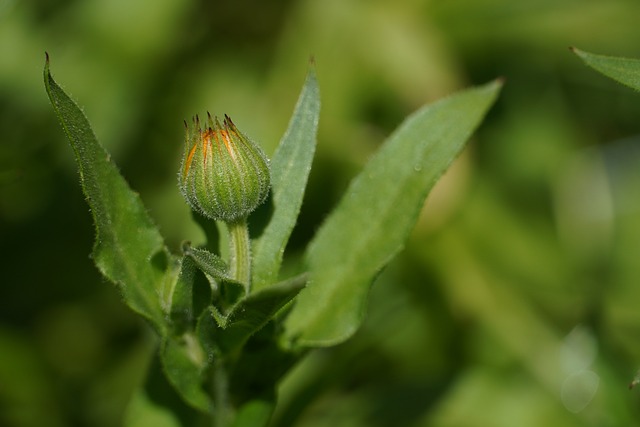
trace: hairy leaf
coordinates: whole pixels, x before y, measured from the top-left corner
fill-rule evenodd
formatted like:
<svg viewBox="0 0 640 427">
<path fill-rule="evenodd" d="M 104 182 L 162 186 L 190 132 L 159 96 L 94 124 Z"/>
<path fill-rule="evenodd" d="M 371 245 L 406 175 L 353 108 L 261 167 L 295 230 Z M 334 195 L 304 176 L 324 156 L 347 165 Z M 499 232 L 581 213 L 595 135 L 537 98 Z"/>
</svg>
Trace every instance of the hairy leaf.
<svg viewBox="0 0 640 427">
<path fill-rule="evenodd" d="M 315 150 L 320 107 L 319 90 L 313 67 L 309 72 L 288 127 L 271 161 L 271 177 L 273 208 L 272 218 L 260 237 L 253 242 L 253 289 L 257 290 L 276 282 L 286 244 L 295 225 L 301 206 Z"/>
<path fill-rule="evenodd" d="M 634 59 L 608 56 L 595 54 L 583 51 L 576 48 L 570 49 L 583 60 L 586 64 L 602 74 L 636 90 L 640 90 L 640 59 Z"/>
<path fill-rule="evenodd" d="M 244 344 L 248 338 L 259 330 L 276 315 L 278 311 L 294 298 L 305 287 L 308 275 L 304 274 L 252 293 L 237 303 L 226 317 L 218 336 L 218 344 L 222 350 L 227 352 L 232 351 Z"/>
<path fill-rule="evenodd" d="M 183 250 L 186 256 L 192 259 L 196 266 L 207 275 L 217 293 L 219 309 L 225 311 L 239 300 L 244 295 L 246 290 L 243 284 L 231 278 L 228 272 L 228 267 L 225 261 L 217 255 L 202 248 L 194 248 L 188 245 L 183 245 Z"/>
<path fill-rule="evenodd" d="M 50 75 L 48 56 L 44 71 L 45 86 L 51 102 L 74 151 L 79 170 L 82 187 L 93 216 L 96 231 L 93 258 L 101 273 L 119 287 L 127 304 L 134 310 L 150 320 L 161 333 L 166 329 L 164 313 L 168 312 L 177 272 L 175 259 L 166 250 L 162 237 L 146 211 L 137 193 L 132 191 L 111 160 L 109 155 L 98 142 L 86 117 L 76 104 L 58 85 Z"/>
<path fill-rule="evenodd" d="M 410 116 L 388 140 L 353 181 L 339 204 L 319 230 L 307 250 L 306 257 L 310 272 L 310 282 L 306 289 L 301 292 L 286 323 L 287 336 L 300 346 L 326 346 L 342 342 L 353 334 L 361 323 L 366 297 L 371 283 L 378 272 L 402 247 L 412 228 L 427 195 L 437 180 L 463 148 L 465 143 L 493 103 L 501 86 L 501 82 L 493 82 L 484 86 L 467 90 L 425 107 Z"/>
</svg>

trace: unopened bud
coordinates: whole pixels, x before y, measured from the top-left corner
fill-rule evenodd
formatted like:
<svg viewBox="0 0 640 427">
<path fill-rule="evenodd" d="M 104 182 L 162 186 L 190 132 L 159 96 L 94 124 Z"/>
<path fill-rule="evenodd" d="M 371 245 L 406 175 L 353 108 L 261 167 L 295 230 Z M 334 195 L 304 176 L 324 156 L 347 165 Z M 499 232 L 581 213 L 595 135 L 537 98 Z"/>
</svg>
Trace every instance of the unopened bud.
<svg viewBox="0 0 640 427">
<path fill-rule="evenodd" d="M 266 199 L 270 185 L 270 177 L 268 160 L 260 147 L 239 131 L 226 114 L 222 124 L 208 114 L 207 124 L 202 130 L 199 118 L 195 117 L 189 126 L 185 121 L 186 133 L 186 143 L 179 180 L 180 190 L 191 207 L 206 217 L 231 223 L 245 218 Z"/>
</svg>

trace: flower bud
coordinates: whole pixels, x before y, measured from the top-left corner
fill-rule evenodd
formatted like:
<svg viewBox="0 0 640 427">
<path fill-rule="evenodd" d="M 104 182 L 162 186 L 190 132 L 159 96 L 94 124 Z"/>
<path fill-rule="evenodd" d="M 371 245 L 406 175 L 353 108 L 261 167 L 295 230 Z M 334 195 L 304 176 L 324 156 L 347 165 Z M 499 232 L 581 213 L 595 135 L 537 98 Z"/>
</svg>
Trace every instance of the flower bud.
<svg viewBox="0 0 640 427">
<path fill-rule="evenodd" d="M 239 131 L 229 117 L 225 115 L 222 126 L 217 117 L 213 120 L 208 113 L 207 126 L 202 130 L 198 116 L 194 118 L 191 127 L 185 121 L 186 133 L 186 141 L 179 182 L 180 190 L 190 206 L 195 210 L 207 217 L 217 220 L 222 220 L 229 223 L 246 218 L 252 211 L 264 201 L 269 191 L 270 179 L 268 160 L 260 147 Z"/>
</svg>

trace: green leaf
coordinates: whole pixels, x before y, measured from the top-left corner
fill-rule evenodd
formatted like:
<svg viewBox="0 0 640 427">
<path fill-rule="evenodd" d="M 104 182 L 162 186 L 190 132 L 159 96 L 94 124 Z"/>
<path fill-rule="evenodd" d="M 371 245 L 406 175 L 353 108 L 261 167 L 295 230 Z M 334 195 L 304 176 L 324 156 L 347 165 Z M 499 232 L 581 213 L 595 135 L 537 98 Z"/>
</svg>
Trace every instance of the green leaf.
<svg viewBox="0 0 640 427">
<path fill-rule="evenodd" d="M 595 54 L 583 51 L 576 48 L 570 48 L 577 55 L 589 66 L 608 77 L 636 90 L 640 90 L 640 59 L 633 59 L 607 56 Z"/>
<path fill-rule="evenodd" d="M 168 312 L 168 307 L 178 271 L 175 260 L 165 248 L 162 237 L 147 213 L 137 193 L 132 191 L 111 160 L 109 155 L 98 142 L 85 115 L 53 79 L 49 70 L 48 55 L 44 70 L 45 87 L 55 111 L 74 151 L 79 170 L 82 187 L 93 216 L 96 230 L 96 238 L 93 250 L 93 258 L 101 273 L 119 287 L 127 304 L 135 311 L 150 320 L 161 333 L 166 329 L 164 313 Z"/>
<path fill-rule="evenodd" d="M 231 280 L 231 278 L 228 274 L 228 267 L 225 261 L 215 254 L 205 249 L 191 247 L 188 243 L 183 246 L 183 252 L 189 257 L 193 259 L 193 260 L 200 269 L 207 274 L 218 280 Z"/>
<path fill-rule="evenodd" d="M 178 337 L 169 336 L 164 341 L 161 350 L 161 357 L 164 371 L 169 381 L 184 400 L 195 408 L 205 412 L 209 412 L 213 409 L 209 397 L 202 387 L 205 380 L 208 364 L 208 359 L 196 336 L 192 333 L 186 333 Z"/>
<path fill-rule="evenodd" d="M 288 127 L 271 161 L 271 177 L 273 208 L 272 219 L 266 227 L 260 237 L 253 242 L 253 261 L 252 284 L 254 291 L 276 282 L 286 244 L 295 225 L 301 206 L 315 150 L 320 108 L 319 89 L 314 70 L 312 67 L 309 72 Z"/>
<path fill-rule="evenodd" d="M 163 370 L 169 382 L 184 401 L 193 407 L 204 412 L 210 411 L 211 407 L 210 399 L 202 387 L 205 380 L 205 373 L 208 367 L 208 357 L 194 332 L 197 318 L 201 313 L 194 313 L 193 291 L 197 269 L 196 263 L 190 256 L 184 256 L 172 298 L 171 305 L 171 332 L 163 339 L 160 351 L 160 357 Z"/>
<path fill-rule="evenodd" d="M 233 279 L 228 273 L 228 267 L 225 261 L 217 255 L 205 249 L 199 248 L 194 248 L 186 244 L 183 247 L 184 254 L 191 258 L 197 267 L 207 275 L 210 279 L 214 279 L 215 283 L 213 286 L 217 288 L 220 308 L 224 311 L 229 307 L 236 303 L 245 293 L 245 286 L 241 283 Z"/>
<path fill-rule="evenodd" d="M 201 425 L 208 416 L 186 404 L 176 392 L 175 388 L 168 382 L 159 355 L 155 354 L 148 368 L 146 380 L 134 392 L 125 412 L 122 424 L 126 427 L 187 427 Z"/>
<path fill-rule="evenodd" d="M 255 333 L 277 314 L 279 310 L 294 298 L 305 286 L 307 282 L 307 275 L 303 274 L 277 284 L 264 288 L 249 295 L 239 301 L 225 318 L 216 341 L 223 352 L 230 352 L 240 347 Z"/>
<path fill-rule="evenodd" d="M 180 334 L 193 329 L 196 315 L 193 311 L 193 288 L 195 280 L 196 266 L 194 261 L 190 258 L 186 256 L 182 258 L 180 273 L 174 287 L 171 299 L 170 317 L 172 333 L 176 334 Z"/>
<path fill-rule="evenodd" d="M 462 149 L 465 143 L 495 100 L 502 83 L 497 81 L 478 88 L 466 90 L 421 109 L 408 118 L 385 143 L 350 185 L 338 206 L 326 220 L 308 247 L 306 257 L 310 272 L 310 283 L 299 296 L 285 324 L 288 338 L 302 346 L 328 346 L 344 341 L 354 333 L 361 323 L 367 294 L 374 277 L 402 247 L 414 225 L 425 199 L 432 187 Z"/>
</svg>

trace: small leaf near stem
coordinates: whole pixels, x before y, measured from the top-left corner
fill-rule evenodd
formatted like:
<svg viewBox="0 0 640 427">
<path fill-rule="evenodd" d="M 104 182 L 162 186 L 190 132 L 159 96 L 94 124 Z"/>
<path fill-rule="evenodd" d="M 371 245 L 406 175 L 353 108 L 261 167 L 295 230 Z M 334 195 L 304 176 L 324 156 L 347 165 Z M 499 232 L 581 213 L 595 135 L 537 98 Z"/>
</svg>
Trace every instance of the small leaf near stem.
<svg viewBox="0 0 640 427">
<path fill-rule="evenodd" d="M 251 260 L 250 245 L 248 227 L 246 217 L 227 224 L 229 234 L 230 262 L 230 274 L 233 279 L 241 283 L 245 286 L 246 294 L 250 294 Z"/>
</svg>

